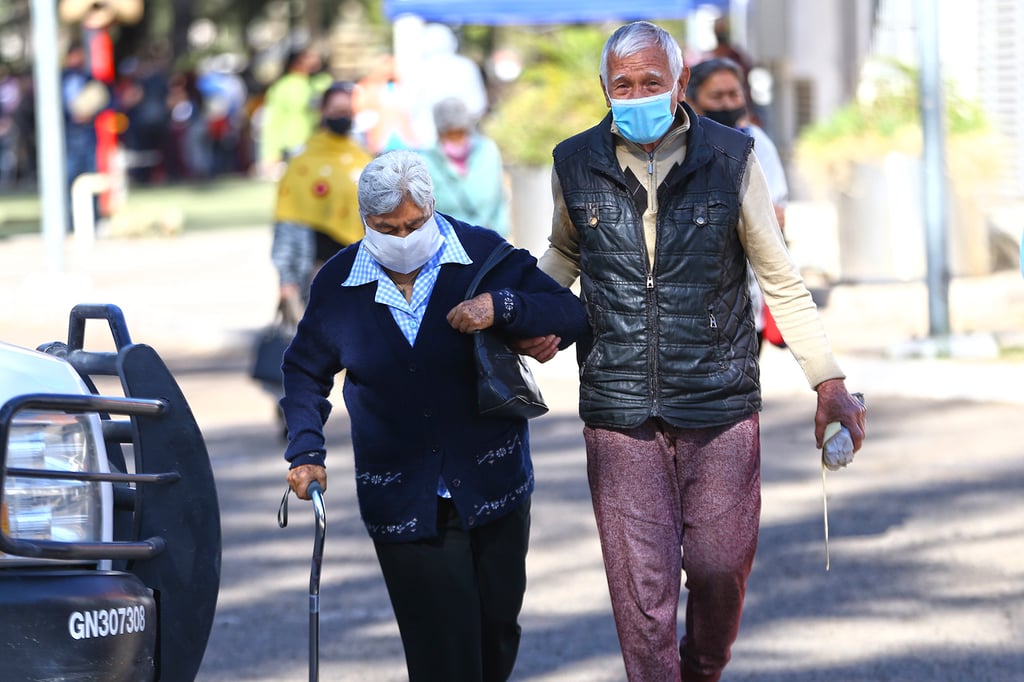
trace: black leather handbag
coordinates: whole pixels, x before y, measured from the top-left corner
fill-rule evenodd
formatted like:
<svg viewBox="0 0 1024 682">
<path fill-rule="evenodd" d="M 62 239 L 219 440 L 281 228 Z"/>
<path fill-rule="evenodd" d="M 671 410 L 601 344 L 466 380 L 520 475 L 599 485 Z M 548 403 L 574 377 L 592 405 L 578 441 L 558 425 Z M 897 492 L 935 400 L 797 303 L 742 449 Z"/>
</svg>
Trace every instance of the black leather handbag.
<svg viewBox="0 0 1024 682">
<path fill-rule="evenodd" d="M 477 374 L 478 408 L 481 415 L 486 416 L 529 419 L 545 414 L 548 410 L 533 374 L 524 357 L 512 350 L 504 338 L 491 328 L 473 333 L 474 352 Z M 485 274 L 515 250 L 508 242 L 502 241 L 491 253 L 481 267 L 467 290 L 465 298 L 470 299 L 476 295 L 476 290 Z"/>
</svg>

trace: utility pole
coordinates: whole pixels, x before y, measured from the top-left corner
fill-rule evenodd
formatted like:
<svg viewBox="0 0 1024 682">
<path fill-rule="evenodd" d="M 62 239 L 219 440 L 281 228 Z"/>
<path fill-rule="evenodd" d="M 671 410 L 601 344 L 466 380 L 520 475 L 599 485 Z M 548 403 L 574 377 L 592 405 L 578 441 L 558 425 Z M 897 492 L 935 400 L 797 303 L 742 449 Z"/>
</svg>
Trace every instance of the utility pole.
<svg viewBox="0 0 1024 682">
<path fill-rule="evenodd" d="M 46 0 L 32 0 L 31 11 L 33 50 L 33 71 L 36 94 L 36 139 L 40 189 L 41 227 L 50 272 L 65 272 L 64 242 L 68 229 L 68 196 L 67 192 L 64 138 L 63 104 L 60 89 L 57 16 L 55 4 Z"/>
<path fill-rule="evenodd" d="M 929 335 L 933 337 L 946 337 L 950 335 L 949 301 L 948 227 L 947 202 L 948 190 L 946 181 L 944 107 L 938 44 L 938 0 L 916 0 L 915 14 L 918 18 L 917 36 L 920 60 L 919 98 L 923 140 L 923 190 L 929 312 Z"/>
</svg>

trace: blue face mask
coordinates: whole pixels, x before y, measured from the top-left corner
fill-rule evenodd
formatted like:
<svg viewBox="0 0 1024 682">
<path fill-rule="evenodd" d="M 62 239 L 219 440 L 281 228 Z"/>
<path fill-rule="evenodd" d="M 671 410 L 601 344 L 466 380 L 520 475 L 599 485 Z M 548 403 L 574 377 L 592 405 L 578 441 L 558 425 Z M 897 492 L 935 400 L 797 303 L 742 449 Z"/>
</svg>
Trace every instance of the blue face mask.
<svg viewBox="0 0 1024 682">
<path fill-rule="evenodd" d="M 675 102 L 673 97 L 674 88 L 664 93 L 637 99 L 613 99 L 609 97 L 613 118 L 619 132 L 627 139 L 638 144 L 649 144 L 659 139 L 668 132 L 674 119 Z"/>
</svg>

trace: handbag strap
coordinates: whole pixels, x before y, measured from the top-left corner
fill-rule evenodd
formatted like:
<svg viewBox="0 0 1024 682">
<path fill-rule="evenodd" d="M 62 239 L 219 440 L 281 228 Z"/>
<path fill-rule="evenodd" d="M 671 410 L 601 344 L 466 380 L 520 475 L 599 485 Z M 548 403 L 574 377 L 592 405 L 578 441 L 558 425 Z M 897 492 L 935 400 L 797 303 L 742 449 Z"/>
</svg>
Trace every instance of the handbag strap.
<svg viewBox="0 0 1024 682">
<path fill-rule="evenodd" d="M 466 292 L 465 299 L 470 299 L 476 294 L 476 290 L 484 276 L 506 257 L 516 250 L 509 242 L 502 240 L 492 251 L 477 272 Z"/>
</svg>

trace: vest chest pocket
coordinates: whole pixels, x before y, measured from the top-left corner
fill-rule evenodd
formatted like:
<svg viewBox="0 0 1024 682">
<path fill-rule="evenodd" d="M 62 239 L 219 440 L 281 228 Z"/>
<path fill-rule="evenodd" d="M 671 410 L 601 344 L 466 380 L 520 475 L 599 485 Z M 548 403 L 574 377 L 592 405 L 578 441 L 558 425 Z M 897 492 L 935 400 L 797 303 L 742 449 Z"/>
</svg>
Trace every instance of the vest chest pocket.
<svg viewBox="0 0 1024 682">
<path fill-rule="evenodd" d="M 707 201 L 681 205 L 672 211 L 676 224 L 683 225 L 689 225 L 697 229 L 703 229 L 711 227 L 724 228 L 734 227 L 737 219 L 736 215 L 727 202 L 717 199 L 711 199 Z"/>
<path fill-rule="evenodd" d="M 596 229 L 600 227 L 615 227 L 621 219 L 621 209 L 615 205 L 597 202 L 578 202 L 568 206 L 569 215 L 574 225 L 581 229 L 585 227 Z"/>
</svg>

